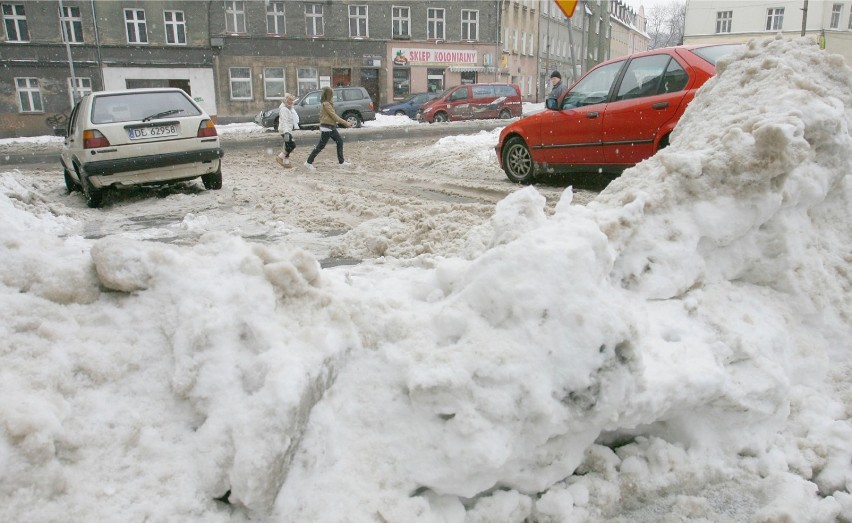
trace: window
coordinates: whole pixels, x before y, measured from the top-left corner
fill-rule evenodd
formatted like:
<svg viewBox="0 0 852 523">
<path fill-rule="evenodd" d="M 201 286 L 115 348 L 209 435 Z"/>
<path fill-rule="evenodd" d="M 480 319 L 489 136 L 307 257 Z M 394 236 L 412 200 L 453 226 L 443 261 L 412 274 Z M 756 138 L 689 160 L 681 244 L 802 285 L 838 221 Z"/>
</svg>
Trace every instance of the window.
<svg viewBox="0 0 852 523">
<path fill-rule="evenodd" d="M 246 33 L 246 22 L 244 1 L 232 0 L 225 0 L 226 30 L 227 33 Z"/>
<path fill-rule="evenodd" d="M 833 4 L 831 16 L 830 21 L 830 28 L 835 29 L 839 28 L 840 18 L 842 10 L 842 4 Z"/>
<path fill-rule="evenodd" d="M 61 29 L 60 31 L 63 42 L 78 43 L 83 43 L 82 22 L 79 7 L 62 6 L 59 11 Z"/>
<path fill-rule="evenodd" d="M 770 8 L 767 10 L 766 31 L 772 31 L 781 30 L 783 25 L 784 8 Z"/>
<path fill-rule="evenodd" d="M 319 88 L 318 75 L 318 70 L 315 68 L 297 68 L 298 94 L 300 95 L 312 90 L 315 90 Z"/>
<path fill-rule="evenodd" d="M 521 54 L 525 56 L 527 52 L 526 48 L 527 40 L 526 36 L 526 32 L 522 32 L 521 37 L 521 43 L 522 45 L 521 50 Z"/>
<path fill-rule="evenodd" d="M 732 24 L 732 11 L 719 11 L 716 15 L 716 33 L 730 33 Z"/>
<path fill-rule="evenodd" d="M 410 7 L 404 7 L 392 6 L 392 33 L 394 38 L 410 38 Z"/>
<path fill-rule="evenodd" d="M 395 68 L 393 70 L 393 98 L 402 98 L 408 96 L 410 92 L 410 73 L 409 69 Z"/>
<path fill-rule="evenodd" d="M 852 7 L 850 7 L 850 15 L 849 20 L 848 29 L 852 30 Z"/>
<path fill-rule="evenodd" d="M 67 84 L 69 92 L 70 101 L 72 106 L 84 96 L 88 94 L 92 93 L 92 86 L 90 78 L 67 78 Z M 75 83 L 76 85 L 76 93 L 74 87 Z"/>
<path fill-rule="evenodd" d="M 366 5 L 349 5 L 349 36 L 355 38 L 365 38 L 369 37 L 367 24 L 368 18 L 368 9 Z"/>
<path fill-rule="evenodd" d="M 127 43 L 135 43 L 139 44 L 148 42 L 147 35 L 147 30 L 145 18 L 145 13 L 143 9 L 124 9 L 124 15 L 126 30 Z"/>
<path fill-rule="evenodd" d="M 624 64 L 622 60 L 601 67 L 591 72 L 576 84 L 564 97 L 562 103 L 562 109 L 591 105 L 605 102 L 613 83 Z"/>
<path fill-rule="evenodd" d="M 535 54 L 534 51 L 534 35 L 531 33 L 529 36 L 529 45 L 528 49 L 529 51 L 529 55 L 532 56 Z"/>
<path fill-rule="evenodd" d="M 229 69 L 231 95 L 231 99 L 252 99 L 251 70 L 249 67 L 233 67 Z"/>
<path fill-rule="evenodd" d="M 186 45 L 186 29 L 184 11 L 164 11 L 164 24 L 166 40 L 166 43 L 170 45 Z"/>
<path fill-rule="evenodd" d="M 437 8 L 427 8 L 427 39 L 432 40 L 445 40 L 445 10 Z"/>
<path fill-rule="evenodd" d="M 509 52 L 509 30 L 507 27 L 504 32 L 503 45 L 503 51 L 505 52 Z"/>
<path fill-rule="evenodd" d="M 637 58 L 631 61 L 625 73 L 617 94 L 616 100 L 623 100 L 651 96 L 657 94 L 662 78 L 671 58 L 666 54 Z"/>
<path fill-rule="evenodd" d="M 517 30 L 513 30 L 513 40 L 512 51 L 513 53 L 517 53 L 518 49 L 518 32 Z"/>
<path fill-rule="evenodd" d="M 28 27 L 24 5 L 16 4 L 2 4 L 2 11 L 5 29 L 8 42 L 28 42 L 29 38 Z"/>
<path fill-rule="evenodd" d="M 475 10 L 461 10 L 461 39 L 471 41 L 478 40 L 478 27 L 479 11 Z"/>
<path fill-rule="evenodd" d="M 282 35 L 286 34 L 285 2 L 281 1 L 268 1 L 266 8 L 267 16 L 267 34 L 278 35 Z"/>
<path fill-rule="evenodd" d="M 268 67 L 263 69 L 264 85 L 264 99 L 283 99 L 286 92 L 285 85 L 285 72 L 283 67 Z"/>
<path fill-rule="evenodd" d="M 444 69 L 436 68 L 427 68 L 427 92 L 438 92 L 444 90 Z"/>
<path fill-rule="evenodd" d="M 38 79 L 34 78 L 15 78 L 16 90 L 19 103 L 19 108 L 20 112 L 43 112 L 42 98 L 41 96 Z"/>
<path fill-rule="evenodd" d="M 477 73 L 474 71 L 462 71 L 461 74 L 461 85 L 473 84 L 477 84 Z"/>
<path fill-rule="evenodd" d="M 309 4 L 305 6 L 306 32 L 306 36 L 321 36 L 324 34 L 323 21 L 323 6 L 319 4 Z"/>
</svg>

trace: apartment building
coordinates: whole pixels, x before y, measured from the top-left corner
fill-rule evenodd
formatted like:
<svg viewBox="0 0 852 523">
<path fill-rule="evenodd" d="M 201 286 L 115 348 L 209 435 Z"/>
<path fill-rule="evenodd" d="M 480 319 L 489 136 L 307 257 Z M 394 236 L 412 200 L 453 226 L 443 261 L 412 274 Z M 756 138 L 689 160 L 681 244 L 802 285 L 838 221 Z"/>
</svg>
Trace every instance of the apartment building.
<svg viewBox="0 0 852 523">
<path fill-rule="evenodd" d="M 844 56 L 847 63 L 852 63 L 852 1 L 810 0 L 806 2 L 802 0 L 755 1 L 745 2 L 734 0 L 715 1 L 711 0 L 688 0 L 683 43 L 702 43 L 722 41 L 745 42 L 753 38 L 760 38 L 780 33 L 790 37 L 797 37 L 804 33 L 814 38 L 825 50 Z"/>
<path fill-rule="evenodd" d="M 636 11 L 622 0 L 614 0 L 610 6 L 611 15 L 610 20 L 612 31 L 610 42 L 610 57 L 614 58 L 648 50 L 650 38 L 646 31 L 646 22 L 643 5 Z"/>
</svg>

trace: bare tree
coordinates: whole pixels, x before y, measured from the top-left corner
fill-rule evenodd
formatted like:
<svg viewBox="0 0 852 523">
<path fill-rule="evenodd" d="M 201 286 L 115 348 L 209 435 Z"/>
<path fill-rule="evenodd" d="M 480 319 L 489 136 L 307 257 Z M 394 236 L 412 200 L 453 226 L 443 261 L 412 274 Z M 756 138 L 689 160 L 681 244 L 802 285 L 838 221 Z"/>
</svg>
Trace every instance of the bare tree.
<svg viewBox="0 0 852 523">
<path fill-rule="evenodd" d="M 657 5 L 651 8 L 647 17 L 647 22 L 646 29 L 650 37 L 649 48 L 654 49 L 682 44 L 686 14 L 686 4 L 685 0 L 672 0 L 670 3 Z"/>
</svg>

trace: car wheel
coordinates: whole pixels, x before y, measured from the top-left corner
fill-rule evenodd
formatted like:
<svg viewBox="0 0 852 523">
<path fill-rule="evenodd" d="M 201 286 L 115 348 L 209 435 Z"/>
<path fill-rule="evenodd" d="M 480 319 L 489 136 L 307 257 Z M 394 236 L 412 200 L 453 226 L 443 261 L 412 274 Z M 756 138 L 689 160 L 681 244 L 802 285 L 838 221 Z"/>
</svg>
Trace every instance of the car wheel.
<svg viewBox="0 0 852 523">
<path fill-rule="evenodd" d="M 201 177 L 204 187 L 209 190 L 217 190 L 221 189 L 222 185 L 222 179 L 221 164 L 219 168 L 216 172 L 203 175 Z"/>
<path fill-rule="evenodd" d="M 517 183 L 526 184 L 524 185 L 533 183 L 534 177 L 534 167 L 528 147 L 522 139 L 516 136 L 508 140 L 503 149 L 503 164 L 504 170 L 510 180 Z"/>
<path fill-rule="evenodd" d="M 91 208 L 97 208 L 101 205 L 103 197 L 103 190 L 95 188 L 88 179 L 87 177 L 81 177 L 83 191 L 87 206 Z"/>
<path fill-rule="evenodd" d="M 350 127 L 360 128 L 362 126 L 362 122 L 361 118 L 358 114 L 353 112 L 350 112 L 343 115 L 343 118 L 348 122 Z"/>
<path fill-rule="evenodd" d="M 64 176 L 65 184 L 68 194 L 73 192 L 79 188 L 69 173 L 67 169 L 64 169 Z"/>
<path fill-rule="evenodd" d="M 447 122 L 449 119 L 448 114 L 444 112 L 439 112 L 435 114 L 434 118 L 434 122 L 436 123 L 440 123 Z"/>
<path fill-rule="evenodd" d="M 406 115 L 405 111 L 399 110 L 398 109 L 395 113 L 395 116 L 406 116 Z"/>
<path fill-rule="evenodd" d="M 499 114 L 499 118 L 502 119 L 508 119 L 512 117 L 512 116 L 511 112 L 507 109 L 503 109 Z"/>
</svg>

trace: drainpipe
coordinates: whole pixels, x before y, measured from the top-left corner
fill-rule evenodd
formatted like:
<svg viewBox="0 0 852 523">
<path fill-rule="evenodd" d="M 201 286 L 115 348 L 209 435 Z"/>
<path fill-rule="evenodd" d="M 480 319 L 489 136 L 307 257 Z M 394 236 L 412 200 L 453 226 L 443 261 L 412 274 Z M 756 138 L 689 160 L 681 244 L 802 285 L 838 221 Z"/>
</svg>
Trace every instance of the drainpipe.
<svg viewBox="0 0 852 523">
<path fill-rule="evenodd" d="M 94 32 L 96 48 L 96 52 L 101 88 L 104 89 L 106 88 L 104 84 L 103 65 L 99 38 L 99 34 L 95 4 L 95 0 L 91 0 L 91 8 L 94 27 Z"/>
<path fill-rule="evenodd" d="M 72 108 L 80 98 L 73 62 L 70 46 L 70 36 L 69 38 L 67 23 L 63 21 L 62 24 L 62 31 L 65 42 L 72 84 L 72 97 L 73 99 Z M 65 14 L 63 0 L 59 0 L 59 6 L 61 14 L 64 18 Z"/>
<path fill-rule="evenodd" d="M 806 33 L 807 20 L 808 6 L 808 0 L 804 0 L 804 4 L 802 9 L 801 9 L 803 12 L 802 21 L 801 36 L 804 37 Z"/>
</svg>

